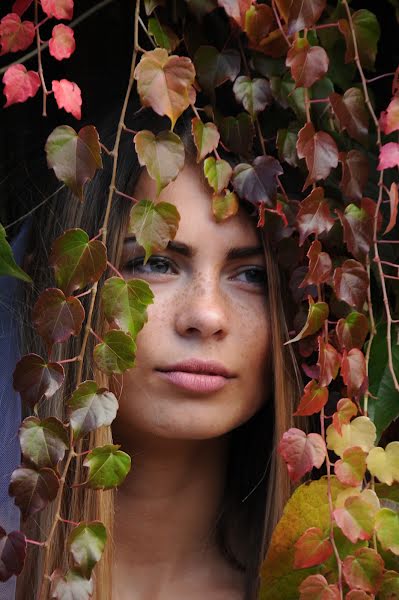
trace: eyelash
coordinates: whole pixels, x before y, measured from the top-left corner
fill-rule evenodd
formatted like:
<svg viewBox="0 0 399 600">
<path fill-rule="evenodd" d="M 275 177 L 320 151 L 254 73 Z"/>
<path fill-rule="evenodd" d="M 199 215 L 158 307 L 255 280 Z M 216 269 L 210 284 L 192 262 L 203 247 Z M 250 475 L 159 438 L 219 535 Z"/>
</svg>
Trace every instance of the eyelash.
<svg viewBox="0 0 399 600">
<path fill-rule="evenodd" d="M 177 274 L 177 269 L 172 260 L 165 257 L 153 255 L 147 261 L 146 265 L 144 265 L 144 257 L 136 258 L 127 262 L 124 267 L 124 270 L 128 270 L 133 274 L 138 273 L 152 274 L 156 276 L 165 275 L 170 275 L 167 272 L 145 271 L 146 268 L 156 265 L 162 265 L 166 267 L 173 268 L 174 270 L 173 274 Z M 252 266 L 241 270 L 238 274 L 239 275 L 250 272 L 258 274 L 263 277 L 261 281 L 248 281 L 244 282 L 251 285 L 262 286 L 266 286 L 266 273 L 264 268 Z"/>
</svg>

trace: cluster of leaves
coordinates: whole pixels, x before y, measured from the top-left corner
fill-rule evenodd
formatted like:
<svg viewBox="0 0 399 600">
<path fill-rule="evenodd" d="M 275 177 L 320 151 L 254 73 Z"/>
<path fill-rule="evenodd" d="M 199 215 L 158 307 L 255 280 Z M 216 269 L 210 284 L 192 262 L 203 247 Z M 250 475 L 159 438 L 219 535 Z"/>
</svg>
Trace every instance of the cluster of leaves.
<svg viewBox="0 0 399 600">
<path fill-rule="evenodd" d="M 217 222 L 236 214 L 240 200 L 252 203 L 258 212 L 258 225 L 267 227 L 282 266 L 287 268 L 291 290 L 298 307 L 294 336 L 286 343 L 295 343 L 308 381 L 295 413 L 298 417 L 320 414 L 320 433 L 308 433 L 294 427 L 285 433 L 278 448 L 295 483 L 314 468 L 325 467 L 326 476 L 296 489 L 275 532 L 263 569 L 262 600 L 294 599 L 357 600 L 399 598 L 399 498 L 399 442 L 383 443 L 383 432 L 399 415 L 399 353 L 395 338 L 399 261 L 393 241 L 398 209 L 398 186 L 395 176 L 399 162 L 399 70 L 392 74 L 392 100 L 377 118 L 366 74 L 374 69 L 380 30 L 376 17 L 366 9 L 353 11 L 346 0 L 330 4 L 325 0 L 274 0 L 270 3 L 247 0 L 185 0 L 171 28 L 170 10 L 162 0 L 145 0 L 146 36 L 154 46 L 147 51 L 138 44 L 139 1 L 135 13 L 136 39 L 127 99 L 135 81 L 141 105 L 169 118 L 171 128 L 156 134 L 150 131 L 129 132 L 121 114 L 117 135 L 132 135 L 139 161 L 156 183 L 157 196 L 183 169 L 185 157 L 184 144 L 174 130 L 177 119 L 190 107 L 195 113 L 191 126 L 198 159 L 212 192 L 212 209 Z M 33 324 L 47 346 L 47 356 L 28 355 L 21 358 L 14 372 L 14 386 L 36 415 L 23 420 L 19 433 L 24 463 L 12 474 L 10 493 L 26 519 L 54 500 L 59 508 L 70 463 L 77 456 L 76 444 L 91 431 L 114 420 L 118 405 L 115 395 L 91 381 L 80 381 L 66 404 L 69 417 L 65 424 L 55 418 L 40 420 L 35 410 L 64 384 L 63 361 L 52 361 L 52 347 L 84 332 L 81 354 L 68 360 L 83 363 L 88 335 L 100 336 L 91 329 L 91 311 L 86 315 L 78 296 L 90 292 L 93 305 L 99 280 L 108 267 L 114 272 L 100 291 L 104 312 L 110 328 L 94 349 L 94 364 L 106 374 L 121 373 L 134 366 L 135 337 L 147 320 L 146 309 L 154 297 L 145 281 L 125 279 L 106 258 L 106 217 L 103 229 L 92 240 L 83 229 L 67 230 L 54 242 L 50 257 L 56 287 L 43 290 L 33 310 Z M 102 166 L 101 146 L 95 126 L 88 125 L 77 132 L 69 126 L 56 127 L 46 142 L 47 161 L 57 177 L 84 203 L 84 186 Z M 19 0 L 0 23 L 2 53 L 26 49 L 37 35 L 39 72 L 27 71 L 22 64 L 9 67 L 4 77 L 7 105 L 29 99 L 42 84 L 44 103 L 47 93 L 40 61 L 39 2 L 35 0 L 35 23 L 19 19 L 32 2 Z M 73 567 L 66 573 L 51 573 L 51 598 L 66 599 L 78 590 L 80 599 L 92 596 L 91 573 L 104 548 L 106 533 L 101 522 L 81 522 L 72 530 L 67 542 Z M 165 201 L 133 199 L 129 228 L 145 251 L 145 260 L 175 237 L 179 222 L 177 209 Z M 100 490 L 120 486 L 130 467 L 130 459 L 118 446 L 93 447 L 83 462 L 88 471 L 86 486 Z M 0 532 L 0 580 L 21 572 L 28 541 L 21 532 Z M 80 92 L 75 84 L 64 81 L 52 83 L 57 104 L 80 119 Z M 73 34 L 62 24 L 55 26 L 48 48 L 56 59 L 66 58 L 73 50 Z M 3 228 L 0 232 L 0 273 L 29 279 L 14 263 Z M 71 19 L 73 0 L 40 1 L 47 18 Z M 227 33 L 219 45 L 206 38 L 203 21 L 216 13 L 227 25 Z M 224 114 L 218 93 L 230 94 L 237 108 L 234 114 Z M 191 37 L 186 17 L 194 14 L 201 35 Z M 240 161 L 233 169 L 220 150 L 238 155 Z M 299 189 L 284 189 L 293 172 Z M 118 141 L 106 160 L 118 160 Z M 49 553 L 56 523 L 42 551 Z M 117 189 L 111 180 L 108 208 Z"/>
</svg>

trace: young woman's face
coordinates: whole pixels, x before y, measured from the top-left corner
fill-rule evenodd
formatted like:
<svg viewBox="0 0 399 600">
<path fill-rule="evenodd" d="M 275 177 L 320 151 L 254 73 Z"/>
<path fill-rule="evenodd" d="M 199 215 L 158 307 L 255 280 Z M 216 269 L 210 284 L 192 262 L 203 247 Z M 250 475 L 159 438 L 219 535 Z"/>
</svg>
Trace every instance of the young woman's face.
<svg viewBox="0 0 399 600">
<path fill-rule="evenodd" d="M 160 200 L 174 203 L 182 217 L 176 237 L 167 249 L 156 253 L 143 265 L 144 251 L 134 240 L 126 238 L 120 269 L 125 278 L 140 278 L 148 282 L 155 296 L 153 305 L 148 307 L 148 322 L 137 336 L 136 367 L 117 378 L 122 389 L 116 427 L 126 433 L 135 431 L 172 439 L 204 439 L 223 435 L 249 419 L 261 406 L 267 394 L 270 381 L 269 363 L 271 350 L 270 331 L 267 309 L 264 255 L 254 223 L 244 210 L 221 224 L 215 222 L 211 209 L 211 193 L 196 167 L 186 166 L 176 179 L 161 193 Z M 155 185 L 145 172 L 141 177 L 134 193 L 137 199 L 155 199 Z"/>
</svg>

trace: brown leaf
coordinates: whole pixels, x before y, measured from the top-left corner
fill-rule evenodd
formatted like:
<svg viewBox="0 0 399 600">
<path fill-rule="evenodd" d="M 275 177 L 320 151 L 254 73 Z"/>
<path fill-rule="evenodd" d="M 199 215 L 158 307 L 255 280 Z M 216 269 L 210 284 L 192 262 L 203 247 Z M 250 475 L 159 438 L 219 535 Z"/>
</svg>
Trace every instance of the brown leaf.
<svg viewBox="0 0 399 600">
<path fill-rule="evenodd" d="M 399 196 L 399 192 L 398 183 L 392 182 L 389 192 L 390 210 L 390 219 L 388 224 L 384 232 L 384 235 L 392 230 L 396 223 L 398 211 Z"/>
<path fill-rule="evenodd" d="M 344 350 L 342 358 L 341 369 L 341 373 L 344 383 L 347 387 L 348 395 L 350 397 L 354 396 L 356 397 L 364 393 L 367 386 L 367 368 L 364 355 L 361 350 L 354 348 L 348 352 Z"/>
<path fill-rule="evenodd" d="M 57 495 L 59 487 L 59 477 L 53 469 L 45 467 L 38 470 L 26 466 L 22 466 L 13 471 L 10 482 L 9 489 L 9 495 L 15 497 L 15 503 L 20 509 L 24 520 L 29 516 L 45 508 L 49 502 L 53 501 Z"/>
<path fill-rule="evenodd" d="M 290 67 L 292 76 L 295 82 L 295 87 L 302 87 L 309 88 L 317 81 L 324 77 L 328 71 L 329 61 L 326 51 L 321 46 L 311 46 L 306 38 L 297 38 L 295 42 L 288 51 L 286 62 L 286 66 Z"/>
<path fill-rule="evenodd" d="M 348 259 L 343 263 L 341 267 L 337 267 L 334 272 L 333 277 L 334 290 L 338 299 L 347 302 L 349 305 L 361 310 L 366 299 L 367 289 L 369 282 L 367 271 L 361 263 L 352 259 Z"/>
<path fill-rule="evenodd" d="M 5 530 L 0 525 L 0 582 L 5 582 L 13 575 L 19 575 L 24 565 L 27 545 L 25 535 L 19 531 L 12 531 L 7 535 Z"/>
<path fill-rule="evenodd" d="M 299 245 L 301 246 L 307 237 L 312 233 L 318 235 L 324 232 L 328 232 L 334 224 L 334 219 L 331 217 L 328 205 L 324 197 L 324 189 L 321 187 L 317 187 L 300 203 L 300 207 L 297 216 L 297 226 L 299 231 L 300 237 Z"/>
<path fill-rule="evenodd" d="M 260 45 L 263 40 L 271 31 L 275 25 L 275 18 L 271 7 L 265 4 L 255 4 L 249 8 L 245 15 L 245 21 L 244 30 L 248 37 L 249 43 L 249 47 L 260 51 Z"/>
<path fill-rule="evenodd" d="M 366 256 L 369 252 L 373 237 L 374 217 L 376 206 L 375 202 L 368 198 L 362 198 L 360 207 L 352 203 L 346 207 L 344 213 L 336 209 L 338 215 L 344 230 L 344 240 L 349 250 L 356 259 L 364 261 Z"/>
<path fill-rule="evenodd" d="M 258 156 L 251 165 L 246 163 L 240 163 L 234 169 L 232 181 L 233 187 L 240 197 L 247 200 L 255 205 L 264 204 L 274 209 L 277 190 L 277 176 L 283 173 L 280 163 L 274 157 L 268 156 Z"/>
<path fill-rule="evenodd" d="M 340 184 L 340 187 L 344 195 L 350 199 L 359 201 L 362 197 L 364 189 L 367 183 L 369 175 L 369 163 L 367 155 L 357 150 L 350 150 L 348 153 L 342 152 L 339 155 L 339 159 L 342 164 L 342 176 Z"/>
<path fill-rule="evenodd" d="M 352 138 L 363 144 L 367 143 L 369 133 L 368 129 L 369 119 L 369 113 L 365 104 L 363 92 L 357 88 L 350 88 L 345 92 L 343 96 L 335 92 L 329 95 L 329 99 L 334 113 L 338 120 L 341 131 L 345 129 Z"/>
<path fill-rule="evenodd" d="M 276 0 L 277 6 L 284 19 L 288 24 L 288 33 L 292 34 L 296 32 L 313 26 L 319 19 L 326 6 L 326 0 Z"/>
<path fill-rule="evenodd" d="M 55 394 L 62 384 L 64 380 L 64 370 L 62 365 L 57 363 L 47 363 L 41 356 L 34 354 L 28 354 L 23 356 L 17 364 L 13 376 L 13 386 L 16 391 L 20 392 L 22 400 L 28 404 L 33 409 L 38 402 L 44 398 L 48 399 Z"/>
<path fill-rule="evenodd" d="M 301 288 L 314 284 L 320 284 L 329 280 L 332 269 L 332 262 L 328 253 L 321 251 L 321 244 L 319 240 L 314 240 L 311 245 L 307 253 L 307 257 L 309 258 L 309 268 L 306 276 L 299 286 Z"/>
<path fill-rule="evenodd" d="M 312 183 L 320 179 L 325 179 L 329 176 L 331 169 L 337 167 L 338 163 L 338 149 L 334 140 L 329 134 L 323 131 L 315 132 L 313 124 L 309 122 L 300 130 L 297 143 L 297 152 L 299 158 L 305 158 L 309 173 L 304 185 L 303 190 Z"/>
</svg>

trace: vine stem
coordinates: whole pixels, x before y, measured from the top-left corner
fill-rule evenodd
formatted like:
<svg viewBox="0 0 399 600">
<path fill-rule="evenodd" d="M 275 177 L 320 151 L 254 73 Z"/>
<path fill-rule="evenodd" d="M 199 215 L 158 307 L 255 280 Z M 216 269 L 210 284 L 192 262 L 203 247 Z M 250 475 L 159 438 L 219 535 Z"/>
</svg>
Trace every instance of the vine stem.
<svg viewBox="0 0 399 600">
<path fill-rule="evenodd" d="M 281 23 L 281 21 L 279 13 L 274 0 L 272 0 L 272 7 L 278 26 L 289 48 L 291 47 L 291 44 L 288 37 L 285 32 Z"/>
<path fill-rule="evenodd" d="M 115 186 L 119 146 L 128 104 L 134 81 L 134 73 L 139 49 L 138 40 L 138 22 L 140 6 L 140 0 L 136 0 L 135 7 L 134 30 L 134 47 L 132 56 L 129 80 L 118 125 L 116 137 L 113 151 L 113 164 L 112 173 L 102 231 L 102 242 L 106 245 L 107 235 L 107 229 Z M 91 289 L 92 294 L 89 309 L 82 346 L 78 359 L 79 363 L 77 377 L 77 388 L 82 381 L 83 361 L 88 339 L 91 329 L 91 324 L 97 292 L 99 282 L 95 282 Z M 50 548 L 59 520 L 57 517 L 52 525 L 44 546 L 45 555 L 44 560 L 43 577 L 40 595 L 41 600 L 47 600 L 47 583 L 49 579 L 49 566 Z M 55 511 L 56 515 L 60 514 L 61 505 L 66 478 L 70 463 L 75 454 L 74 447 L 73 431 L 70 426 L 69 435 L 69 450 L 60 480 L 60 484 L 56 500 Z M 38 0 L 35 0 L 35 7 L 37 7 Z"/>
<path fill-rule="evenodd" d="M 384 274 L 378 249 L 377 232 L 378 217 L 382 203 L 384 184 L 384 170 L 381 170 L 378 184 L 379 188 L 378 199 L 374 216 L 374 225 L 373 242 L 375 257 L 378 269 L 383 297 L 384 306 L 387 319 L 387 337 L 388 365 L 393 381 L 396 390 L 399 391 L 399 383 L 394 370 L 393 363 L 391 340 L 391 336 L 392 318 L 390 310 Z M 381 132 L 378 120 L 370 100 L 367 84 L 367 80 L 364 74 L 360 61 L 356 36 L 351 13 L 347 0 L 343 0 L 343 4 L 345 8 L 349 24 L 354 47 L 354 58 L 361 80 L 366 104 L 377 131 L 377 145 L 381 149 Z"/>
<path fill-rule="evenodd" d="M 367 261 L 366 266 L 368 275 L 369 283 L 367 290 L 367 301 L 370 319 L 371 327 L 370 336 L 367 348 L 365 357 L 366 365 L 366 372 L 368 375 L 368 371 L 370 355 L 373 339 L 376 333 L 376 329 L 374 317 L 371 297 L 370 278 L 370 259 L 367 255 Z M 369 394 L 365 393 L 363 403 L 364 415 L 368 417 L 368 400 Z"/>
<path fill-rule="evenodd" d="M 39 4 L 38 0 L 34 0 L 34 18 L 36 39 L 38 62 L 38 71 L 41 84 L 43 92 L 43 105 L 42 116 L 45 117 L 47 116 L 47 107 L 46 105 L 48 92 L 45 81 L 43 72 L 41 52 L 41 43 L 39 22 L 38 13 L 39 8 Z"/>
</svg>

